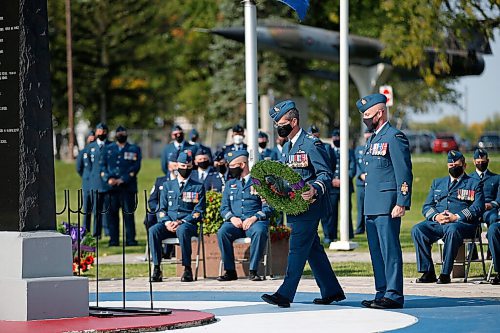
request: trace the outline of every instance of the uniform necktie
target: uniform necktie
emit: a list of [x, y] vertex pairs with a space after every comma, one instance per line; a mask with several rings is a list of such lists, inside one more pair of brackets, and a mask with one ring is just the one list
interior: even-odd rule
[[180, 183], [180, 192], [182, 192], [184, 187], [185, 183], [186, 182], [182, 181]]
[[450, 183], [449, 190], [453, 188], [457, 183], [458, 182], [457, 179], [455, 179]]
[[242, 186], [244, 189], [245, 184], [245, 180], [243, 177], [241, 183], [242, 181]]
[[480, 173], [480, 179], [482, 180], [484, 176], [484, 173]]
[[290, 140], [287, 153], [289, 154], [292, 148], [292, 143]]

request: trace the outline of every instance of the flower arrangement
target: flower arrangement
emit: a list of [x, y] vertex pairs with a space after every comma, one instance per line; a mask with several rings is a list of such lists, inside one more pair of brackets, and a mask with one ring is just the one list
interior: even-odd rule
[[222, 193], [213, 191], [207, 191], [206, 194], [206, 210], [203, 221], [204, 230], [204, 234], [207, 235], [216, 234], [223, 222], [222, 215], [221, 217], [220, 210], [222, 198]]
[[273, 242], [284, 239], [287, 240], [290, 238], [290, 234], [291, 230], [288, 226], [280, 225], [276, 226], [272, 225], [270, 227], [270, 232], [271, 242]]
[[[80, 272], [85, 272], [89, 270], [92, 266], [94, 262], [94, 255], [96, 248], [96, 242], [95, 238], [89, 234], [84, 226], [79, 228], [75, 225], [65, 222], [64, 222], [59, 226], [58, 231], [71, 237], [72, 243], [73, 265], [73, 274], [78, 276]], [[80, 254], [78, 254], [78, 240], [80, 240]]]

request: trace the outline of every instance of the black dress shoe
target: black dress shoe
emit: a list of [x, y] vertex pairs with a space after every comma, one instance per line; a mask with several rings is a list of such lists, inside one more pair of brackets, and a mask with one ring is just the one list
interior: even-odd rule
[[237, 280], [238, 279], [237, 274], [235, 270], [226, 270], [224, 275], [218, 277], [217, 280], [221, 282]]
[[248, 279], [251, 281], [262, 281], [262, 278], [258, 275], [256, 271], [250, 270]]
[[491, 279], [490, 283], [493, 285], [500, 285], [500, 273], [499, 273], [492, 279]]
[[191, 270], [185, 270], [181, 278], [181, 282], [193, 282], [193, 275]]
[[151, 279], [152, 282], [162, 282], [162, 272], [160, 268], [159, 267], [155, 267]]
[[437, 284], [447, 284], [451, 283], [451, 279], [449, 274], [440, 274], [440, 275], [437, 281]]
[[437, 280], [435, 273], [436, 272], [430, 271], [432, 272], [424, 272], [422, 276], [414, 281], [417, 283], [435, 283]]
[[277, 293], [275, 293], [271, 295], [265, 294], [261, 296], [262, 299], [269, 304], [274, 305], [276, 305], [281, 308], [289, 308], [290, 306], [290, 301], [284, 297]]
[[361, 303], [362, 306], [367, 308], [371, 308], [371, 305], [376, 302], [380, 301], [379, 299], [376, 299], [372, 300], [363, 300]]
[[314, 304], [323, 305], [328, 305], [332, 303], [333, 302], [338, 302], [343, 300], [346, 299], [345, 294], [341, 292], [335, 295], [327, 297], [321, 298], [315, 298], [313, 301]]
[[398, 309], [403, 308], [403, 305], [393, 300], [383, 297], [385, 298], [379, 299], [381, 300], [376, 300], [371, 304], [371, 308], [378, 309]]

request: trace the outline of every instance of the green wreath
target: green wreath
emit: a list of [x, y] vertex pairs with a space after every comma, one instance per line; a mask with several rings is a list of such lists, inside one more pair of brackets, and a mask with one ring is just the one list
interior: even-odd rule
[[308, 210], [309, 206], [309, 202], [300, 197], [302, 193], [307, 191], [308, 187], [300, 175], [287, 165], [275, 161], [265, 160], [259, 162], [254, 165], [251, 171], [252, 182], [255, 189], [268, 203], [272, 208], [290, 215], [298, 215]]

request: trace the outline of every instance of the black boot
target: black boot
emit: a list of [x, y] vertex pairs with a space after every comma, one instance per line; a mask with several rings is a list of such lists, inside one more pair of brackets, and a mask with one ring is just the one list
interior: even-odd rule
[[451, 279], [450, 274], [440, 274], [440, 275], [437, 281], [437, 284], [447, 284], [451, 283]]
[[235, 270], [226, 270], [224, 275], [218, 277], [217, 280], [222, 282], [227, 281], [231, 281], [236, 280], [238, 279], [237, 274]]
[[500, 283], [500, 273], [499, 273], [492, 279], [491, 279], [490, 283], [493, 285], [499, 285]]
[[153, 274], [151, 278], [151, 281], [154, 282], [162, 282], [162, 272], [160, 266], [161, 265], [155, 265], [154, 268]]
[[417, 283], [433, 283], [437, 281], [436, 275], [434, 271], [432, 270], [433, 271], [425, 272], [424, 272], [422, 276], [415, 281]]
[[248, 279], [251, 281], [262, 281], [262, 278], [258, 275], [256, 270], [251, 270], [249, 271], [249, 275]]
[[187, 267], [186, 265], [185, 270], [181, 278], [181, 282], [193, 282], [193, 276], [191, 267]]

